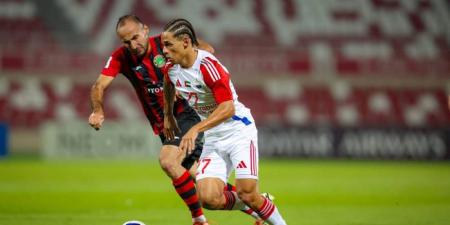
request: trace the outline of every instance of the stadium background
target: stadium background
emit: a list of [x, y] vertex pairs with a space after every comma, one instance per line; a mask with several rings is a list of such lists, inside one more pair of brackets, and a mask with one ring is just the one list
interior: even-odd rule
[[[170, 208], [183, 215], [184, 210], [157, 167], [156, 160], [158, 140], [153, 137], [130, 84], [123, 77], [118, 77], [106, 94], [106, 128], [96, 133], [86, 123], [90, 113], [89, 90], [109, 55], [119, 44], [114, 29], [118, 17], [130, 13], [138, 15], [150, 28], [152, 34], [158, 34], [167, 20], [182, 16], [192, 22], [199, 36], [214, 46], [218, 57], [229, 69], [241, 101], [251, 109], [259, 129], [260, 154], [264, 159], [261, 166], [268, 175], [263, 175], [262, 188], [275, 192], [291, 223], [332, 224], [449, 224], [449, 218], [444, 212], [450, 210], [450, 169], [447, 162], [450, 157], [450, 116], [446, 100], [450, 90], [450, 0], [224, 0], [219, 1], [173, 0], [44, 0], [0, 0], [0, 225], [15, 221], [19, 224], [57, 224], [62, 220], [69, 224], [87, 224], [91, 218], [100, 218], [97, 224], [114, 224], [142, 216], [150, 224], [165, 224], [163, 216]], [[160, 205], [160, 216], [149, 214], [152, 200], [148, 186], [168, 195], [159, 202], [174, 202]], [[76, 206], [64, 208], [63, 200], [47, 200], [63, 193], [75, 194], [68, 200]], [[133, 156], [140, 159], [147, 158], [150, 162], [120, 161], [116, 160]], [[77, 200], [90, 197], [100, 200], [97, 204], [88, 204]], [[142, 187], [128, 189], [120, 182], [135, 182]], [[241, 221], [232, 219], [214, 213], [218, 221]], [[92, 158], [114, 160], [100, 163], [87, 160]], [[124, 165], [136, 176], [131, 176], [119, 168]], [[395, 204], [409, 207], [403, 211], [395, 208]], [[154, 172], [151, 179], [141, 169]], [[348, 211], [357, 211], [359, 216], [348, 216]], [[94, 190], [89, 197], [84, 196], [88, 190]], [[111, 176], [108, 171], [114, 171], [118, 177]], [[110, 212], [118, 213], [111, 217], [106, 216]], [[410, 219], [396, 218], [400, 214]], [[367, 206], [378, 205], [376, 210]], [[295, 158], [287, 161], [279, 158]], [[359, 200], [351, 200], [353, 195]]]

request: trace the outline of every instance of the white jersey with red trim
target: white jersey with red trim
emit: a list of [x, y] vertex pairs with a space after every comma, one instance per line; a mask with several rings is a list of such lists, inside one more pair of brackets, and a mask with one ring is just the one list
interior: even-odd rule
[[203, 50], [198, 50], [198, 55], [192, 67], [188, 68], [183, 68], [178, 64], [168, 66], [167, 74], [177, 90], [177, 93], [187, 100], [191, 106], [197, 111], [202, 120], [206, 119], [217, 107], [221, 103], [229, 100], [233, 100], [235, 108], [235, 115], [231, 118], [219, 125], [207, 131], [206, 134], [212, 134], [217, 132], [221, 133], [254, 123], [250, 110], [238, 101], [238, 96], [230, 79], [228, 70], [219, 62], [215, 56], [208, 52]]

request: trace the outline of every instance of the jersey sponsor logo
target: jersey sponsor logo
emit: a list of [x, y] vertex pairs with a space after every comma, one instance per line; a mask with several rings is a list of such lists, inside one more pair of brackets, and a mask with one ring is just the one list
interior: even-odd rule
[[148, 92], [152, 94], [156, 94], [163, 93], [163, 87], [156, 87], [154, 88], [147, 88]]
[[176, 85], [177, 87], [181, 87], [182, 86], [179, 80], [177, 79]]
[[185, 81], [184, 83], [185, 87], [191, 87], [191, 82], [189, 81]]
[[165, 57], [159, 54], [155, 56], [153, 60], [153, 64], [158, 68], [160, 68], [164, 67], [164, 66], [166, 62]]
[[211, 103], [213, 104], [203, 105], [202, 105], [195, 107], [198, 111], [200, 113], [205, 114], [209, 114], [213, 112], [217, 107], [217, 103]]
[[240, 162], [237, 167], [237, 169], [243, 169], [247, 168], [246, 163], [245, 165], [244, 161], [240, 161]]

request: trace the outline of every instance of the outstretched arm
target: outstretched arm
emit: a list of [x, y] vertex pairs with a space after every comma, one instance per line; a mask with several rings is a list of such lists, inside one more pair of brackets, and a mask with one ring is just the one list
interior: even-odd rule
[[100, 74], [98, 78], [94, 84], [91, 89], [90, 96], [90, 97], [92, 112], [89, 118], [89, 123], [94, 129], [99, 130], [104, 120], [103, 101], [104, 92], [106, 89], [111, 83], [114, 78], [115, 77], [108, 76], [101, 74]]

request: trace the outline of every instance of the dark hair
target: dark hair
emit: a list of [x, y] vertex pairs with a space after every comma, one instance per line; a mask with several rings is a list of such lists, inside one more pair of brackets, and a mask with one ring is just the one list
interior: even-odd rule
[[172, 32], [176, 38], [180, 37], [182, 35], [188, 35], [192, 41], [193, 45], [197, 46], [199, 45], [194, 29], [192, 25], [188, 20], [180, 18], [178, 18], [172, 20], [164, 26], [164, 31]]
[[125, 15], [120, 17], [117, 22], [116, 26], [116, 30], [120, 27], [124, 25], [126, 21], [129, 21], [130, 20], [139, 24], [143, 24], [141, 20], [138, 16], [129, 14], [130, 15]]

